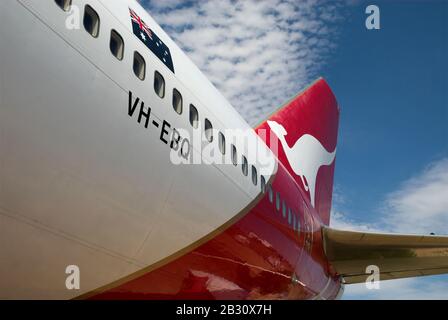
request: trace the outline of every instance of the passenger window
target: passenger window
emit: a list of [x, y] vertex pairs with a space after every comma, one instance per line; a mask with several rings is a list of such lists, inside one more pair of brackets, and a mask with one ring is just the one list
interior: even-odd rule
[[189, 118], [190, 124], [191, 124], [193, 128], [197, 129], [198, 127], [198, 112], [195, 106], [191, 104], [190, 105], [190, 113]]
[[209, 142], [212, 142], [213, 140], [213, 127], [210, 121], [206, 118], [205, 121], [205, 131], [204, 131], [206, 138]]
[[237, 166], [238, 165], [237, 154], [237, 150], [235, 146], [235, 145], [232, 144], [231, 152], [232, 162], [234, 166]]
[[118, 60], [122, 60], [124, 55], [124, 42], [122, 37], [115, 30], [111, 30], [110, 45], [110, 49], [112, 53]]
[[264, 176], [260, 176], [261, 187], [261, 191], [263, 194], [266, 193], [266, 183], [265, 178]]
[[221, 131], [219, 134], [219, 148], [220, 152], [224, 155], [226, 151], [225, 148], [225, 137], [223, 133]]
[[242, 171], [245, 177], [246, 176], [248, 175], [248, 163], [247, 159], [243, 154], [242, 159]]
[[269, 185], [267, 186], [268, 194], [269, 202], [272, 203], [273, 203], [273, 191], [271, 185]]
[[146, 65], [144, 58], [137, 52], [135, 50], [134, 54], [133, 69], [135, 74], [139, 79], [143, 81], [145, 79]]
[[165, 81], [162, 75], [157, 71], [155, 71], [154, 78], [154, 89], [156, 93], [160, 98], [164, 98], [165, 92]]
[[56, 3], [61, 9], [65, 11], [69, 11], [71, 4], [72, 0], [55, 0]]
[[179, 114], [182, 114], [182, 96], [177, 89], [173, 89], [173, 98], [172, 102], [174, 110]]
[[282, 212], [283, 218], [286, 218], [287, 209], [287, 205], [285, 200], [283, 200], [282, 207]]
[[295, 212], [293, 212], [292, 221], [293, 226], [293, 230], [297, 230], [296, 225], [296, 218], [297, 220]]
[[252, 181], [255, 186], [256, 186], [258, 182], [257, 169], [256, 170], [255, 166], [252, 165]]
[[85, 8], [83, 22], [84, 27], [86, 31], [94, 37], [98, 37], [100, 28], [100, 20], [98, 15], [94, 9], [88, 5], [86, 5]]
[[280, 211], [281, 203], [280, 193], [278, 191], [276, 194], [276, 207], [277, 211]]

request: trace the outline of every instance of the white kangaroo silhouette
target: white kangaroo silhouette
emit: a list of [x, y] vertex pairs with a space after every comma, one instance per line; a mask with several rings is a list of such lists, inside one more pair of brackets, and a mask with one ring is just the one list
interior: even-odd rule
[[304, 186], [305, 190], [310, 192], [310, 201], [312, 206], [315, 207], [315, 188], [318, 170], [324, 165], [328, 166], [332, 164], [335, 158], [336, 152], [336, 148], [332, 153], [328, 152], [316, 138], [308, 134], [305, 134], [298, 139], [291, 149], [285, 139], [287, 133], [284, 127], [280, 124], [274, 121], [267, 121], [271, 131], [275, 133], [282, 145], [289, 163], [295, 174], [300, 177]]

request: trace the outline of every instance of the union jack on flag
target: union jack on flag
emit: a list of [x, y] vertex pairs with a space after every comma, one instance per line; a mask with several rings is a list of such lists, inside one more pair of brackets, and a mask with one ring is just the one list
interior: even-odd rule
[[146, 33], [148, 37], [152, 39], [152, 33], [150, 29], [149, 28], [139, 16], [131, 9], [129, 9], [130, 11], [131, 18], [133, 22], [137, 23], [141, 31], [145, 32]]

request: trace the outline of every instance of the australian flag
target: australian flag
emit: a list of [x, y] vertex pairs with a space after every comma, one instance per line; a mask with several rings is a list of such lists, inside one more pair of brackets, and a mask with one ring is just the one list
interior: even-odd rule
[[158, 37], [144, 22], [132, 9], [129, 9], [133, 27], [133, 32], [163, 63], [174, 73], [174, 68], [169, 48], [161, 41]]

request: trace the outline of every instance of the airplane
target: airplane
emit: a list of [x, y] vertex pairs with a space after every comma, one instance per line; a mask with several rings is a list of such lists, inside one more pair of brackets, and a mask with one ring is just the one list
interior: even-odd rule
[[447, 236], [386, 234], [337, 230], [329, 226], [337, 145], [339, 105], [327, 82], [321, 77], [287, 102], [253, 129], [136, 0], [11, 0], [0, 3], [0, 299], [234, 299], [340, 299], [346, 284], [369, 282], [368, 266], [376, 266], [381, 280], [448, 273], [448, 240]]

